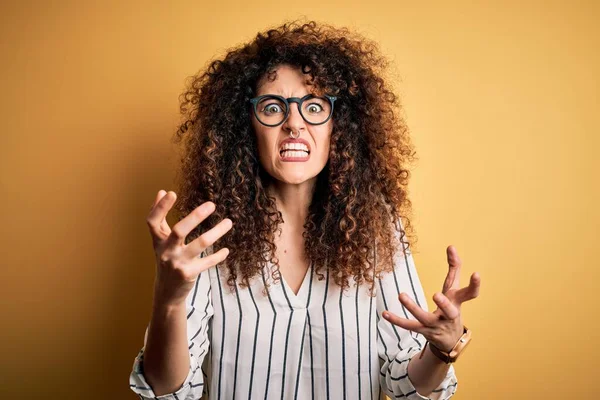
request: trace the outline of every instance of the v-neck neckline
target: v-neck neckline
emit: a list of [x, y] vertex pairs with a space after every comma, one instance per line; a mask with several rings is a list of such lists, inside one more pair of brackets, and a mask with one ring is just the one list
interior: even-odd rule
[[281, 283], [286, 287], [284, 289], [290, 302], [297, 308], [306, 308], [307, 293], [310, 279], [312, 275], [313, 269], [313, 263], [312, 260], [306, 272], [300, 287], [296, 295], [283, 276], [284, 275], [280, 272]]

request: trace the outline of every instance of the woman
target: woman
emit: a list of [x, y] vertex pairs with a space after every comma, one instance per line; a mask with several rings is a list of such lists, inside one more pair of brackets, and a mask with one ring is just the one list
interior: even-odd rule
[[406, 165], [414, 156], [405, 122], [398, 117], [399, 103], [381, 76], [386, 65], [375, 44], [350, 31], [312, 22], [301, 25], [293, 22], [260, 34], [250, 43], [230, 51], [222, 61], [214, 61], [203, 75], [196, 76], [183, 96], [181, 110], [188, 117], [178, 131], [177, 139], [184, 144], [177, 211], [186, 216], [171, 228], [164, 219], [178, 197], [172, 192], [159, 191], [148, 218], [157, 264], [152, 318], [130, 376], [130, 388], [142, 398], [187, 399], [272, 399], [376, 399], [380, 396], [439, 399], [452, 397], [458, 384], [447, 352], [452, 358], [468, 343], [469, 335], [460, 317], [460, 304], [477, 296], [481, 279], [474, 273], [469, 286], [459, 290], [460, 259], [452, 246], [447, 247], [449, 270], [442, 292], [433, 297], [439, 308], [430, 314], [406, 238], [411, 230], [406, 187], [409, 175]]

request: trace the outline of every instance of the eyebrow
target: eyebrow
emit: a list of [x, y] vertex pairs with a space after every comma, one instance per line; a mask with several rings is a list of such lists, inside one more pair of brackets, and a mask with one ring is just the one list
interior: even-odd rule
[[[288, 97], [283, 94], [284, 93], [279, 92], [273, 93], [274, 92], [269, 92], [267, 93], [257, 94], [257, 96], [268, 95], [278, 95], [283, 97], [287, 99]], [[289, 96], [292, 97], [296, 97], [301, 98], [309, 94], [311, 94], [315, 95], [314, 93], [310, 92], [309, 92], [302, 95], [296, 96]]]

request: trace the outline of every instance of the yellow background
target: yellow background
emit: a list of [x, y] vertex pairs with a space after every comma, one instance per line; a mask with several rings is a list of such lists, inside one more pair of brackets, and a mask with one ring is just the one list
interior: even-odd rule
[[351, 27], [376, 40], [394, 64], [397, 86], [420, 159], [413, 173], [411, 191], [419, 240], [415, 260], [431, 307], [433, 294], [440, 290], [446, 273], [445, 247], [453, 243], [464, 261], [461, 284], [476, 270], [482, 275], [481, 297], [463, 306], [463, 320], [473, 331], [473, 342], [456, 365], [459, 383], [456, 399], [568, 399], [598, 394], [599, 302], [595, 294], [600, 277], [596, 243], [600, 221], [598, 188], [600, 35], [598, 2], [410, 2], [406, 1], [330, 2], [223, 1], [211, 2], [3, 2], [0, 7], [1, 151], [1, 267], [0, 398], [133, 399], [127, 379], [149, 318], [154, 274], [153, 254], [145, 217], [158, 189], [171, 190], [177, 159], [169, 140], [179, 120], [177, 99], [186, 78], [232, 47], [251, 39], [260, 30], [300, 16]]

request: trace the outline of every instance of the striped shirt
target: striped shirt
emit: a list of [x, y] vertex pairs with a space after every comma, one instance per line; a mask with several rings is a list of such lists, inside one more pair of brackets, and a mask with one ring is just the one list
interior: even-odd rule
[[376, 297], [370, 297], [366, 285], [356, 287], [354, 279], [350, 278], [351, 287], [343, 293], [326, 271], [324, 280], [318, 280], [311, 264], [296, 295], [282, 277], [277, 283], [271, 279], [268, 297], [262, 294], [270, 263], [262, 272], [262, 277], [251, 280], [249, 288], [237, 288], [231, 293], [220, 265], [201, 272], [186, 300], [190, 370], [182, 386], [175, 392], [156, 397], [143, 374], [143, 346], [135, 358], [129, 380], [131, 389], [142, 399], [190, 400], [195, 399], [354, 399], [367, 400], [391, 398], [424, 399], [450, 399], [458, 387], [453, 364], [441, 384], [427, 398], [417, 392], [407, 373], [408, 361], [425, 346], [426, 339], [420, 334], [395, 326], [380, 315], [386, 309], [400, 316], [415, 319], [398, 300], [399, 292], [405, 292], [426, 311], [428, 306], [411, 253], [403, 254], [401, 250], [394, 256], [394, 272], [385, 274], [376, 281]]

